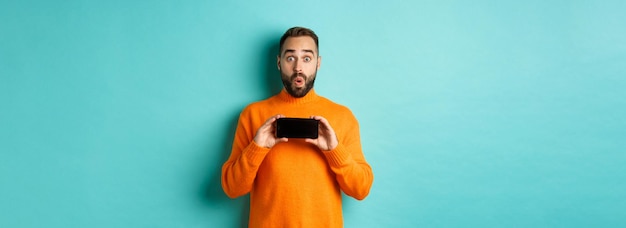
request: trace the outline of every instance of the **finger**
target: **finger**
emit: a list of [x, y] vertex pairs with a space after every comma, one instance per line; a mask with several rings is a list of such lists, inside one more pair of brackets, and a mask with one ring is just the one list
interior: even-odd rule
[[334, 131], [329, 122], [324, 117], [318, 116], [317, 117], [320, 122], [320, 125], [321, 129], [330, 130], [328, 131], [334, 132]]
[[263, 125], [265, 126], [269, 125], [274, 122], [275, 118], [276, 117], [269, 117], [271, 118], [267, 119]]
[[311, 116], [310, 118], [314, 119], [319, 121], [325, 125], [329, 125], [327, 119], [322, 116]]
[[267, 120], [266, 121], [263, 125], [268, 126], [268, 125], [272, 125], [277, 119], [282, 118], [282, 116], [283, 115], [279, 114], [271, 117]]

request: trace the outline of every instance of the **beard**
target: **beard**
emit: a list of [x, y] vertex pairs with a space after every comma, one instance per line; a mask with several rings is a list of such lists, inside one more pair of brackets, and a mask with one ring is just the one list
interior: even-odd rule
[[[291, 75], [284, 74], [281, 70], [281, 77], [284, 87], [289, 94], [294, 97], [299, 98], [303, 97], [313, 88], [316, 76], [316, 71], [311, 75], [308, 76], [304, 74], [299, 74], [295, 73]], [[298, 77], [304, 78], [304, 87], [297, 87], [294, 81]]]

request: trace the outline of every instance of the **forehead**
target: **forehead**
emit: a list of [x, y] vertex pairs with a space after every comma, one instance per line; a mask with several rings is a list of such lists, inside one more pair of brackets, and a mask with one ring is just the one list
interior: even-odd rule
[[297, 37], [290, 37], [286, 39], [283, 45], [281, 52], [281, 54], [283, 54], [287, 51], [303, 52], [304, 51], [313, 51], [314, 54], [317, 54], [317, 48], [313, 38], [312, 38], [308, 36], [299, 36]]

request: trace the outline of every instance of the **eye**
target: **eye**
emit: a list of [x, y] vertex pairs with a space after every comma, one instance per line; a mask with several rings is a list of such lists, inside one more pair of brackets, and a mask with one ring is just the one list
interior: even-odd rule
[[311, 58], [309, 57], [305, 57], [304, 60], [306, 62], [310, 62], [311, 60]]
[[287, 57], [286, 60], [290, 62], [295, 60], [295, 58], [291, 56]]

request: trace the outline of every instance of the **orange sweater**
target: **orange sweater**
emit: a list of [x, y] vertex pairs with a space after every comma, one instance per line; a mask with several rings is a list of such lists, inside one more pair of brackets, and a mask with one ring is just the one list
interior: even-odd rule
[[[235, 135], [231, 155], [222, 168], [222, 187], [229, 197], [234, 198], [250, 193], [250, 210], [249, 227], [343, 227], [341, 192], [360, 200], [364, 199], [368, 194], [373, 181], [372, 170], [362, 154], [358, 122], [349, 109], [318, 95], [312, 90], [303, 98], [294, 98], [283, 89], [280, 93], [268, 99], [250, 104], [241, 112]], [[282, 114], [287, 117], [307, 118], [312, 115], [318, 115], [326, 118], [336, 133], [339, 143], [335, 149], [330, 151], [322, 151], [314, 145], [306, 143], [300, 139], [291, 139], [285, 143], [280, 143], [269, 149], [261, 147], [253, 141], [256, 131], [267, 119], [276, 114]]]

